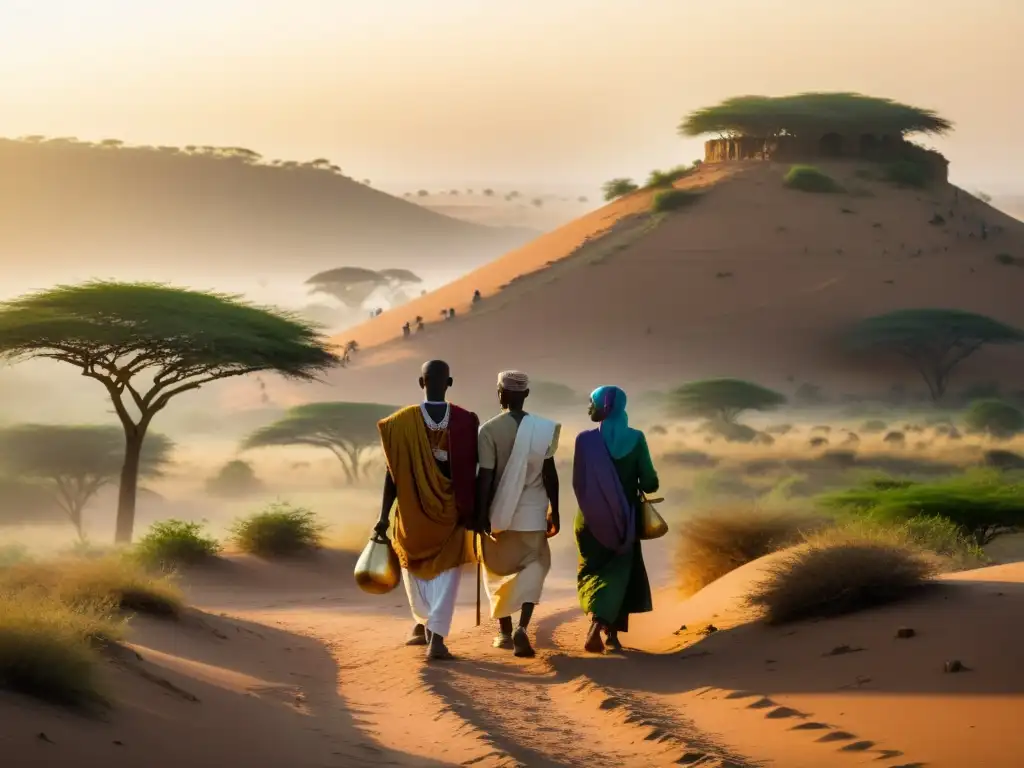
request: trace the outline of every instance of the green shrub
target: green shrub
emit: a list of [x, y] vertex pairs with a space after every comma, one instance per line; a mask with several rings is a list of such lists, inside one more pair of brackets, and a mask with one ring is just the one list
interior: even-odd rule
[[917, 188], [924, 188], [932, 181], [933, 172], [928, 164], [905, 159], [885, 164], [884, 169], [884, 177], [886, 181], [902, 186]]
[[700, 193], [692, 190], [673, 189], [660, 192], [655, 195], [652, 204], [652, 212], [661, 213], [679, 210], [696, 202], [700, 197]]
[[724, 439], [728, 442], [739, 443], [750, 443], [755, 441], [758, 436], [758, 431], [746, 425], [720, 419], [714, 419], [707, 422], [708, 431], [712, 434], [716, 435]]
[[151, 566], [170, 567], [178, 565], [200, 563], [216, 555], [221, 549], [220, 545], [215, 539], [204, 534], [202, 523], [171, 519], [155, 523], [137, 543], [134, 551], [141, 561]]
[[805, 165], [794, 165], [789, 170], [784, 179], [785, 186], [801, 191], [815, 193], [833, 193], [841, 191], [840, 185], [833, 179], [815, 166]]
[[884, 523], [902, 523], [916, 517], [943, 518], [952, 522], [962, 534], [983, 545], [1007, 528], [1024, 525], [1024, 485], [1009, 481], [997, 471], [980, 471], [926, 483], [906, 481], [875, 481], [859, 487], [825, 495], [819, 498], [819, 503], [828, 508]]
[[602, 188], [605, 201], [610, 201], [629, 194], [636, 191], [638, 187], [631, 179], [625, 178], [615, 178], [605, 183]]
[[647, 180], [646, 187], [651, 188], [670, 186], [675, 182], [693, 173], [696, 169], [696, 167], [681, 165], [670, 169], [666, 171], [656, 170], [652, 171]]
[[315, 513], [308, 509], [278, 502], [271, 505], [265, 510], [236, 522], [232, 529], [233, 542], [241, 551], [261, 557], [273, 558], [300, 554], [317, 548], [321, 545], [324, 526], [318, 522]]
[[1006, 439], [1014, 436], [1024, 430], [1024, 413], [1013, 405], [997, 399], [977, 400], [969, 406], [964, 418], [965, 424], [969, 430], [979, 433], [983, 433], [998, 439]]

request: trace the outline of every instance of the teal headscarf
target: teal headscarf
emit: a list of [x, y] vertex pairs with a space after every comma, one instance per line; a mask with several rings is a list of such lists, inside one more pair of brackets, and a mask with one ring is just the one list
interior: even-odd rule
[[613, 459], [618, 459], [630, 453], [636, 445], [640, 436], [639, 431], [629, 428], [626, 407], [627, 397], [623, 390], [615, 386], [602, 386], [591, 392], [591, 400], [596, 408], [603, 416], [599, 429], [605, 443]]

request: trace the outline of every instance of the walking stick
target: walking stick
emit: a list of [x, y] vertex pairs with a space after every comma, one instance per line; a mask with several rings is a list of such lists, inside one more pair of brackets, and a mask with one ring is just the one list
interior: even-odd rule
[[476, 562], [476, 625], [478, 628], [481, 624], [481, 592], [482, 570], [481, 562], [478, 548], [479, 534], [474, 534], [474, 551]]

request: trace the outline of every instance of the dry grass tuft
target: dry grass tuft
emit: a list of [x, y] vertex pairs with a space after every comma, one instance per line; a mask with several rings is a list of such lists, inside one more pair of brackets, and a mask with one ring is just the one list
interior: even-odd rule
[[177, 617], [183, 608], [183, 596], [170, 575], [154, 575], [130, 558], [114, 555], [98, 559], [70, 559], [47, 563], [26, 563], [0, 571], [0, 589], [43, 596], [51, 596], [69, 605], [111, 605], [117, 609], [164, 617]]
[[706, 512], [688, 519], [681, 525], [676, 553], [675, 568], [678, 586], [685, 595], [690, 595], [724, 575], [749, 562], [796, 543], [804, 533], [818, 529], [824, 524], [823, 520], [805, 514], [744, 507]]
[[862, 527], [825, 530], [813, 535], [768, 569], [768, 575], [748, 597], [749, 604], [762, 610], [767, 622], [777, 624], [808, 618], [834, 616], [897, 600], [922, 587], [941, 569], [942, 559], [917, 547], [902, 529], [874, 529]]
[[79, 706], [102, 701], [97, 676], [97, 643], [117, 640], [121, 634], [121, 623], [115, 619], [110, 604], [67, 604], [53, 596], [43, 596], [23, 591], [19, 592], [0, 592], [0, 687], [56, 703]]
[[183, 601], [181, 593], [168, 576], [152, 576], [135, 561], [121, 556], [109, 556], [101, 559], [71, 559], [47, 563], [26, 562], [0, 569], [0, 687], [58, 703], [79, 706], [102, 701], [98, 677], [99, 646], [121, 639], [125, 620], [120, 611], [132, 611], [165, 617], [176, 617], [182, 609]]

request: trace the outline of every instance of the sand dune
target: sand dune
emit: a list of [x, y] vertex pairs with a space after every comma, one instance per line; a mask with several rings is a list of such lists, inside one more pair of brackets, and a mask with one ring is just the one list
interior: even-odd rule
[[[1024, 757], [1024, 737], [1014, 725], [1024, 697], [1024, 676], [1016, 650], [1024, 604], [1024, 565], [1012, 564], [947, 576], [937, 588], [909, 602], [838, 619], [771, 628], [750, 621], [741, 599], [768, 561], [747, 564], [682, 604], [668, 588], [657, 593], [655, 613], [640, 617], [626, 637], [624, 656], [589, 657], [580, 650], [586, 622], [575, 606], [570, 558], [560, 557], [536, 622], [538, 658], [520, 661], [489, 647], [491, 626], [473, 628], [473, 574], [466, 573], [451, 646], [462, 658], [449, 665], [427, 665], [418, 649], [401, 646], [410, 625], [403, 593], [373, 598], [356, 591], [350, 578], [351, 556], [334, 556], [313, 564], [271, 566], [244, 558], [226, 563], [226, 571], [187, 574], [186, 586], [205, 613], [193, 612], [179, 625], [135, 619], [131, 649], [110, 662], [107, 678], [117, 705], [96, 720], [7, 696], [0, 697], [0, 742], [6, 765], [211, 766], [233, 763], [255, 766], [443, 765], [516, 766], [650, 766], [679, 764], [741, 768], [769, 763], [794, 768], [853, 765], [1012, 768]], [[665, 572], [665, 550], [648, 546], [654, 576]], [[968, 670], [950, 675], [942, 669], [953, 658]], [[897, 627], [912, 627], [916, 637], [896, 640]]]
[[[420, 361], [440, 355], [455, 367], [457, 398], [481, 387], [490, 392], [495, 371], [512, 365], [583, 390], [609, 379], [635, 391], [671, 385], [691, 377], [736, 375], [783, 387], [790, 376], [847, 392], [904, 381], [918, 387], [912, 370], [897, 366], [870, 380], [838, 353], [835, 335], [860, 318], [901, 307], [944, 306], [978, 311], [1024, 326], [1024, 307], [1018, 299], [1024, 270], [997, 262], [996, 254], [1024, 252], [1024, 225], [948, 184], [929, 190], [902, 189], [860, 177], [855, 163], [822, 164], [849, 191], [841, 194], [810, 194], [784, 188], [781, 180], [788, 166], [767, 163], [712, 164], [676, 185], [683, 188], [706, 187], [704, 198], [691, 207], [658, 220], [645, 216], [652, 193], [643, 191], [599, 209], [438, 290], [338, 336], [338, 341], [354, 338], [364, 347], [353, 366], [330, 379], [353, 399], [406, 395]], [[991, 377], [994, 371], [1024, 373], [1024, 358], [1010, 350], [984, 350], [963, 367], [961, 383]], [[400, 325], [418, 314], [429, 322], [425, 332], [400, 339]], [[443, 307], [455, 307], [456, 320], [439, 320]], [[481, 290], [484, 301], [470, 310], [472, 291]], [[946, 220], [941, 226], [929, 223], [937, 213]]]

